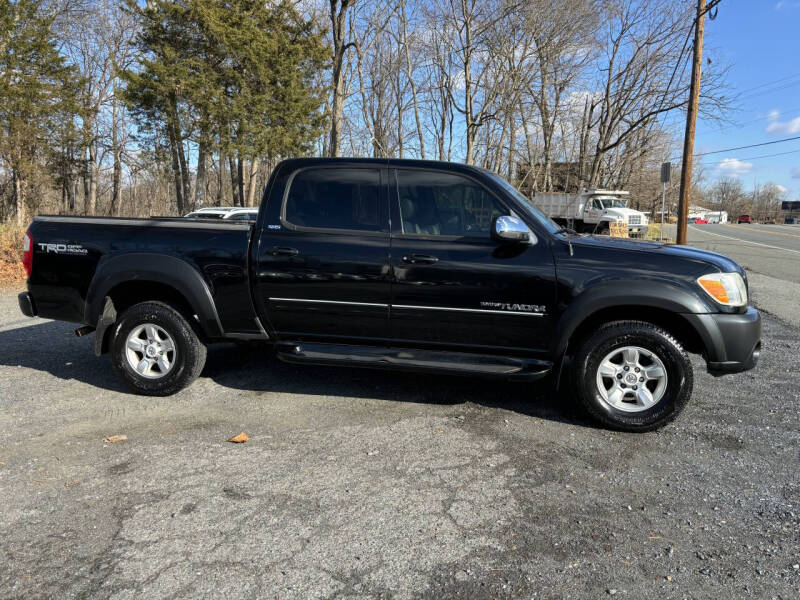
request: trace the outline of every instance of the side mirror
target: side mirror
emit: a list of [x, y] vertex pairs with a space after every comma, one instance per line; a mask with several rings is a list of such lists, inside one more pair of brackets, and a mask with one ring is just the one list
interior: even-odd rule
[[535, 239], [533, 234], [525, 223], [516, 216], [504, 215], [495, 217], [492, 224], [492, 239], [505, 243], [528, 243]]

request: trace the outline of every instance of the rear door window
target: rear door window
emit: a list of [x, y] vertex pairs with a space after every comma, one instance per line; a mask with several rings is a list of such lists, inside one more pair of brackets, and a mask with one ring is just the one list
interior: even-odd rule
[[297, 229], [325, 229], [359, 231], [382, 231], [382, 226], [379, 206], [380, 170], [373, 168], [308, 168], [300, 171], [294, 175], [285, 198], [283, 210], [283, 219], [285, 223]]

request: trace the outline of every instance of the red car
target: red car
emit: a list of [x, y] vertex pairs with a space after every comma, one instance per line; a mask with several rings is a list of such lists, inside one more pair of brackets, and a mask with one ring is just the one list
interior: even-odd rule
[[745, 224], [752, 224], [752, 221], [750, 215], [741, 215], [738, 217], [737, 224], [747, 223]]
[[694, 219], [694, 224], [708, 224], [708, 220], [703, 218], [698, 218]]

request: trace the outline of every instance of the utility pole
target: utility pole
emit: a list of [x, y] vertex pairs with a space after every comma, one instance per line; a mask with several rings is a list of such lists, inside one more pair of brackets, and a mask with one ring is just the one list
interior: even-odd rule
[[665, 205], [666, 192], [667, 184], [670, 180], [671, 170], [671, 162], [666, 162], [661, 165], [662, 198], [661, 209], [660, 241], [663, 242], [664, 236]]
[[693, 60], [690, 91], [690, 96], [687, 114], [682, 163], [677, 230], [677, 244], [686, 244], [687, 228], [692, 175], [694, 143], [700, 87], [703, 47], [704, 25], [706, 9], [706, 0], [698, 0], [693, 51]]

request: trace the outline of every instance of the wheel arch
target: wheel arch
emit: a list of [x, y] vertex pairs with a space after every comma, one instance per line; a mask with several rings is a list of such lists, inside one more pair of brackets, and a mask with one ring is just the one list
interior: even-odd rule
[[708, 332], [698, 327], [696, 319], [686, 318], [696, 314], [710, 313], [708, 305], [697, 296], [673, 284], [644, 281], [625, 282], [624, 293], [620, 293], [619, 286], [614, 283], [599, 284], [597, 288], [586, 290], [572, 302], [559, 321], [551, 350], [552, 354], [558, 363], [575, 348], [578, 342], [604, 323], [620, 320], [638, 320], [650, 322], [661, 327], [671, 334], [689, 352], [707, 355], [713, 351], [714, 344]]
[[190, 321], [194, 321], [193, 316], [197, 316], [196, 321], [205, 335], [209, 337], [222, 337], [223, 331], [210, 288], [197, 269], [184, 260], [166, 255], [146, 253], [132, 253], [110, 258], [99, 264], [87, 294], [85, 313], [85, 323], [96, 324], [103, 313], [107, 298], [111, 300], [118, 314], [134, 304], [145, 301], [162, 301], [181, 311]]

